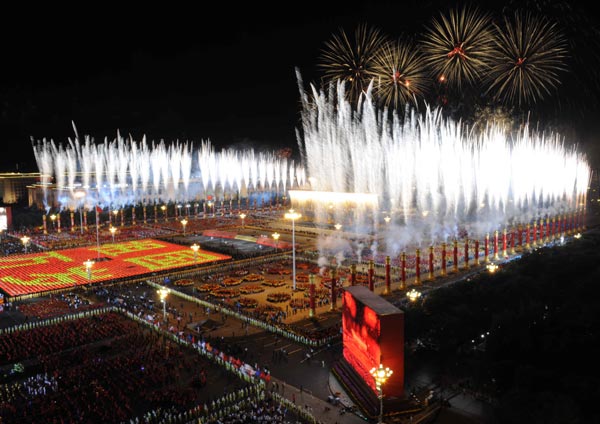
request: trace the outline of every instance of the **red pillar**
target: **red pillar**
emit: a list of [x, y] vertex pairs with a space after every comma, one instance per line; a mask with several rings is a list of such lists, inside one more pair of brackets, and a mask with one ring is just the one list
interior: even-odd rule
[[429, 251], [429, 275], [428, 277], [430, 281], [433, 281], [434, 279], [434, 247], [432, 246], [430, 246]]
[[525, 246], [528, 250], [530, 247], [530, 225], [529, 222], [526, 226], [526, 229]]
[[401, 261], [400, 265], [401, 269], [401, 279], [400, 290], [405, 290], [406, 288], [406, 253], [402, 251], [401, 256]]
[[489, 262], [489, 234], [486, 233], [484, 243], [484, 262]]
[[388, 295], [391, 294], [391, 279], [390, 270], [391, 272], [390, 256], [386, 256], [385, 263], [385, 284], [384, 295]]
[[506, 227], [503, 231], [502, 242], [502, 254], [504, 258], [508, 257], [507, 252], [507, 232]]
[[532, 239], [533, 237], [532, 243], [535, 247], [537, 244], [537, 220], [534, 219], [533, 223], [532, 234]]
[[494, 241], [493, 239], [494, 247], [494, 259], [497, 260], [499, 259], [498, 249], [499, 247], [499, 233], [497, 229], [494, 233]]
[[337, 270], [338, 269], [334, 268], [331, 271], [331, 277], [332, 275], [331, 282], [331, 301], [330, 310], [335, 310], [336, 306], [336, 301], [337, 297], [336, 288]]
[[72, 211], [70, 212], [71, 228], [71, 232], [74, 232], [75, 230], [74, 216], [74, 212]]
[[368, 278], [369, 290], [372, 291], [374, 291], [374, 261], [372, 260], [369, 261]]
[[465, 269], [469, 269], [469, 242], [468, 238], [465, 239], [464, 250], [464, 259], [465, 263], [464, 267]]
[[420, 271], [420, 249], [417, 248], [416, 251], [415, 271], [415, 285], [419, 285], [421, 284]]
[[458, 243], [457, 239], [454, 239], [453, 246], [453, 269], [454, 273], [458, 273]]
[[42, 215], [43, 221], [43, 232], [44, 234], [48, 234], [47, 227], [47, 218], [45, 214]]
[[310, 285], [309, 288], [309, 317], [313, 317], [316, 316], [315, 299], [315, 280], [314, 282], [315, 276], [311, 273], [309, 276]]
[[474, 243], [474, 263], [476, 266], [479, 265], [479, 239], [476, 239]]
[[444, 277], [447, 275], [446, 266], [447, 259], [446, 258], [446, 243], [442, 243], [441, 262], [441, 276]]

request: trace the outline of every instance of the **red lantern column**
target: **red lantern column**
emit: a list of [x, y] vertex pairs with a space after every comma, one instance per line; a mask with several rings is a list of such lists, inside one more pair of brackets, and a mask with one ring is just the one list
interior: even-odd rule
[[434, 247], [432, 246], [430, 246], [429, 251], [429, 274], [428, 279], [431, 281], [435, 280], [434, 279]]
[[515, 238], [516, 240], [515, 233], [516, 230], [514, 226], [511, 230], [510, 237], [510, 245], [511, 247], [510, 252], [513, 256], [516, 252], [515, 247]]
[[400, 290], [405, 290], [406, 288], [406, 253], [402, 251], [401, 256], [401, 261], [400, 265], [401, 269], [401, 279]]
[[420, 249], [417, 248], [416, 251], [415, 273], [415, 285], [419, 285], [421, 284], [420, 271]]
[[71, 228], [71, 232], [75, 232], [74, 214], [74, 211], [72, 211], [70, 212]]
[[533, 238], [532, 242], [532, 246], [537, 246], [537, 220], [534, 219], [533, 223], [532, 234], [532, 238]]
[[385, 288], [383, 294], [387, 295], [391, 294], [391, 281], [390, 268], [391, 270], [390, 257], [386, 255], [385, 264]]
[[374, 290], [374, 261], [372, 260], [369, 261], [368, 278], [369, 290], [373, 292]]
[[135, 206], [132, 206], [132, 225], [135, 225], [136, 223], [136, 219]]
[[502, 254], [504, 258], [508, 257], [507, 250], [507, 231], [506, 227], [503, 231], [502, 244], [503, 248], [502, 250]]
[[446, 243], [442, 243], [441, 262], [441, 276], [443, 277], [447, 276], [446, 265], [447, 260], [446, 257]]
[[458, 273], [458, 243], [457, 239], [454, 239], [453, 246], [453, 269], [454, 273]]
[[494, 247], [494, 260], [498, 260], [499, 258], [498, 250], [499, 242], [499, 233], [497, 229], [494, 233], [494, 241], [493, 239]]
[[331, 271], [331, 277], [332, 275], [331, 282], [331, 302], [330, 309], [331, 311], [335, 310], [336, 306], [336, 301], [337, 297], [336, 292], [336, 284], [337, 270], [338, 269], [334, 268]]
[[87, 213], [89, 212], [85, 211], [84, 211], [83, 215], [84, 223], [84, 227], [87, 231], [88, 228], [87, 219]]
[[485, 263], [489, 262], [489, 234], [486, 233], [484, 243], [484, 261]]
[[310, 285], [309, 288], [309, 317], [312, 317], [316, 316], [315, 299], [315, 278], [314, 274], [311, 273], [309, 276]]

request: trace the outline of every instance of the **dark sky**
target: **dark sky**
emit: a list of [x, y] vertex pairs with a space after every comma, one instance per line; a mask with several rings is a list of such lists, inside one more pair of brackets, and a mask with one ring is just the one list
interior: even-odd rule
[[[298, 2], [256, 7], [251, 1], [243, 7], [229, 2], [214, 3], [208, 10], [189, 8], [164, 6], [152, 10], [146, 3], [138, 9], [100, 7], [70, 10], [25, 10], [4, 16], [0, 31], [3, 40], [0, 86], [0, 171], [36, 170], [30, 139], [52, 138], [58, 142], [74, 135], [71, 121], [75, 121], [79, 134], [90, 134], [97, 139], [114, 138], [117, 129], [138, 139], [145, 134], [149, 140], [210, 140], [217, 146], [296, 147], [295, 129], [299, 124], [299, 97], [294, 68], [299, 68], [306, 83], [317, 80], [320, 75], [316, 66], [324, 42], [341, 27], [350, 33], [358, 23], [369, 23], [394, 37], [404, 34], [415, 35], [427, 21], [452, 7], [447, 1], [364, 2], [359, 6], [346, 2]], [[532, 3], [545, 8], [545, 0]]]

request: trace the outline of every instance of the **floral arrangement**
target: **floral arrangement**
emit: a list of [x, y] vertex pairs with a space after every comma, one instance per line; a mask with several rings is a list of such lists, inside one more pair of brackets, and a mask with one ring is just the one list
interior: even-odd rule
[[245, 276], [249, 274], [249, 271], [245, 269], [241, 269], [239, 270], [233, 271], [231, 274], [236, 277], [241, 277]]
[[286, 282], [283, 280], [266, 280], [261, 283], [264, 285], [272, 287], [281, 287], [286, 285]]
[[194, 284], [193, 280], [189, 279], [179, 279], [174, 282], [174, 285], [180, 287], [191, 286]]
[[212, 290], [210, 293], [213, 297], [230, 298], [238, 297], [240, 292], [236, 289], [222, 288], [217, 288], [219, 289]]
[[222, 280], [222, 284], [227, 287], [236, 286], [241, 284], [242, 282], [242, 280], [241, 279], [233, 278], [227, 277], [229, 278], [225, 278]]
[[291, 295], [289, 293], [283, 292], [274, 292], [276, 293], [271, 293], [267, 295], [267, 301], [269, 301], [275, 303], [279, 303], [288, 301], [291, 299]]
[[212, 291], [220, 288], [220, 285], [216, 284], [207, 283], [203, 284], [198, 287], [198, 291], [203, 292], [212, 292]]
[[258, 302], [256, 299], [245, 297], [241, 297], [238, 301], [242, 308], [255, 308], [258, 306]]
[[253, 273], [247, 275], [242, 279], [245, 281], [252, 282], [256, 282], [264, 280], [264, 278], [262, 275]]
[[244, 286], [239, 289], [240, 293], [245, 294], [251, 294], [260, 293], [264, 291], [265, 290], [263, 286], [253, 284], [249, 284]]

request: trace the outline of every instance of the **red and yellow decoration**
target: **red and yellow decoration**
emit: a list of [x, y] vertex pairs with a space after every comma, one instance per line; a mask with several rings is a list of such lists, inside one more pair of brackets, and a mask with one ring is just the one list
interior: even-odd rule
[[94, 260], [99, 255], [96, 246], [90, 246], [78, 248], [21, 255], [14, 255], [0, 258], [0, 290], [10, 296], [15, 296], [83, 285], [92, 282], [111, 281], [132, 276], [206, 263], [230, 259], [230, 256], [199, 250], [196, 256], [187, 246], [173, 244], [153, 239], [145, 239], [101, 245], [100, 257], [110, 259], [95, 262], [91, 271], [91, 280], [83, 263], [88, 260]]

